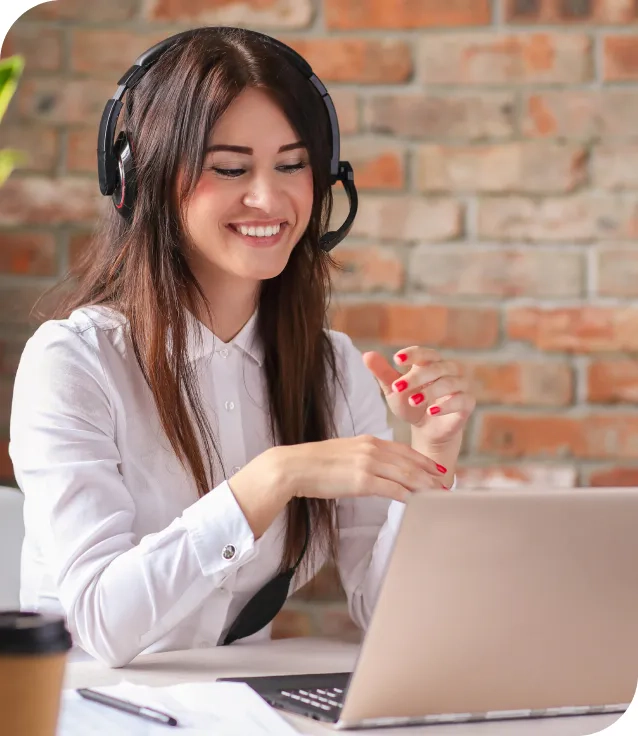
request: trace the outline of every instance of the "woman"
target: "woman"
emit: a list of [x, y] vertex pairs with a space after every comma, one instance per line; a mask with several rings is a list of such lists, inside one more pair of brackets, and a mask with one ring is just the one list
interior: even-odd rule
[[[111, 209], [84, 262], [64, 285], [65, 300], [27, 343], [16, 376], [9, 448], [18, 482], [26, 497], [21, 593], [22, 608], [63, 611], [77, 647], [113, 666], [123, 666], [139, 653], [222, 644], [244, 605], [279, 572], [296, 571], [289, 594], [309, 580], [330, 557], [336, 560], [354, 622], [367, 626], [407, 496], [418, 490], [451, 487], [464, 426], [475, 405], [455, 365], [422, 346], [405, 347], [394, 358], [404, 375], [374, 351], [362, 357], [346, 335], [325, 329], [331, 260], [319, 245], [331, 212], [329, 122], [319, 94], [281, 54], [238, 29], [206, 29], [173, 45], [127, 94], [126, 126], [135, 158], [136, 200], [128, 218]], [[412, 447], [392, 442], [377, 378], [391, 411], [412, 425]], [[269, 637], [269, 625], [258, 630], [255, 639]]]

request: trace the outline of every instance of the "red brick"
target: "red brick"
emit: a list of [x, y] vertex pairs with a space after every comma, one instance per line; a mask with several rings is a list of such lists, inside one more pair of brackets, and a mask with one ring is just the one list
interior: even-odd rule
[[60, 70], [62, 55], [62, 31], [54, 28], [33, 27], [19, 20], [11, 28], [7, 34], [6, 41], [10, 46], [12, 54], [19, 54], [25, 57], [25, 70], [30, 74], [36, 72], [52, 72]]
[[372, 39], [339, 37], [328, 38], [282, 39], [306, 59], [320, 79], [325, 82], [382, 83], [406, 82], [412, 75], [412, 61], [410, 47], [405, 42], [391, 39], [382, 40]]
[[345, 596], [337, 570], [333, 565], [327, 563], [314, 577], [311, 581], [294, 593], [294, 598], [299, 600], [310, 601], [345, 601]]
[[102, 81], [91, 79], [63, 79], [55, 77], [23, 78], [16, 92], [17, 113], [24, 119], [63, 125], [69, 124], [86, 125], [94, 124], [96, 131], [106, 102], [112, 95], [115, 90], [114, 82]]
[[[399, 196], [391, 195], [363, 194], [359, 199], [359, 208], [350, 235], [380, 239], [406, 241], [416, 240], [425, 241], [437, 241], [448, 240], [458, 237], [462, 231], [461, 203], [453, 199], [436, 198], [407, 195]], [[338, 194], [334, 197], [334, 209], [331, 224], [337, 226], [343, 222], [348, 210], [347, 200], [344, 195]]]
[[603, 52], [604, 57], [603, 70], [603, 76], [606, 81], [638, 80], [638, 36], [608, 36], [604, 39]]
[[229, 26], [283, 28], [301, 28], [309, 25], [313, 16], [313, 6], [311, 0], [147, 0], [142, 8], [143, 18], [149, 21], [176, 22], [187, 22], [194, 25], [220, 25]]
[[0, 273], [18, 275], [43, 276], [54, 276], [57, 271], [56, 249], [55, 240], [51, 233], [39, 232], [14, 232], [0, 231]]
[[420, 305], [410, 304], [369, 302], [343, 304], [336, 309], [332, 318], [332, 327], [349, 335], [353, 340], [376, 340], [388, 346], [403, 347], [416, 344], [433, 347], [477, 349], [486, 349], [494, 346], [498, 340], [499, 326], [498, 309], [486, 307], [451, 307], [429, 304]]
[[599, 248], [596, 254], [597, 278], [597, 293], [602, 296], [633, 298], [638, 296], [638, 254], [635, 243], [630, 243], [625, 246], [612, 246]]
[[90, 245], [92, 236], [90, 232], [80, 232], [71, 236], [69, 240], [68, 254], [69, 264], [72, 267], [76, 265], [83, 254]]
[[504, 488], [538, 486], [545, 488], [569, 488], [577, 485], [577, 476], [575, 468], [569, 465], [552, 465], [525, 463], [518, 462], [512, 466], [491, 464], [486, 467], [480, 466], [464, 465], [457, 470], [457, 479], [458, 487], [463, 489], [484, 488]]
[[522, 128], [525, 135], [536, 137], [568, 137], [572, 139], [587, 140], [608, 137], [633, 137], [636, 133], [636, 120], [638, 116], [638, 90], [626, 88], [622, 89], [588, 90], [568, 90], [536, 92], [529, 95], [524, 101], [523, 107], [524, 113]]
[[272, 639], [281, 639], [301, 637], [310, 637], [313, 633], [313, 629], [312, 622], [308, 613], [296, 610], [292, 610], [284, 607], [273, 620], [272, 633]]
[[97, 170], [97, 156], [96, 152], [97, 144], [97, 132], [95, 128], [71, 128], [68, 132], [67, 152], [65, 166], [66, 173], [89, 173], [96, 174]]
[[5, 37], [3, 41], [0, 45], [0, 59], [4, 59], [9, 57], [15, 54], [15, 50], [11, 34], [9, 31]]
[[481, 84], [579, 83], [592, 79], [591, 39], [587, 35], [542, 33], [507, 35], [492, 33], [467, 33], [461, 34], [439, 34], [421, 38], [418, 42], [416, 65], [419, 80], [426, 84]]
[[540, 350], [588, 353], [600, 351], [626, 351], [630, 352], [638, 350], [638, 308], [628, 306], [624, 307], [593, 306], [585, 305], [580, 307], [547, 308], [527, 307], [512, 307], [507, 311], [506, 320], [507, 337], [512, 340], [530, 343]]
[[587, 176], [585, 150], [578, 145], [530, 141], [483, 145], [465, 146], [424, 145], [418, 151], [417, 185], [420, 190], [426, 192], [480, 192], [501, 193], [505, 192], [548, 193], [570, 192], [581, 184]]
[[336, 290], [344, 292], [371, 292], [378, 291], [395, 292], [402, 288], [404, 281], [404, 266], [395, 249], [381, 246], [368, 246], [354, 247], [342, 246], [334, 252], [334, 259], [346, 270], [333, 272], [333, 281]]
[[14, 336], [10, 338], [0, 340], [0, 376], [15, 378], [14, 377], [17, 370], [27, 337]]
[[5, 436], [8, 434], [10, 419], [12, 397], [14, 380], [12, 376], [9, 378], [0, 378], [0, 435]]
[[618, 414], [593, 414], [585, 416], [543, 415], [525, 415], [495, 412], [483, 414], [480, 428], [478, 448], [479, 452], [504, 457], [516, 458], [523, 457], [572, 457], [585, 459], [634, 458], [638, 455], [638, 417], [635, 413], [622, 415]]
[[611, 467], [592, 471], [589, 476], [589, 485], [596, 487], [638, 487], [638, 468], [634, 467]]
[[7, 439], [0, 439], [0, 481], [7, 483], [14, 483], [14, 474], [12, 462], [10, 458], [8, 450], [9, 440]]
[[37, 177], [20, 178], [12, 176], [0, 189], [0, 226], [28, 224], [52, 225], [70, 223], [93, 222], [109, 203], [108, 198], [102, 197], [95, 182], [84, 179], [63, 178], [59, 179], [48, 179]]
[[10, 148], [18, 150], [26, 157], [26, 161], [17, 167], [22, 171], [53, 174], [57, 162], [59, 141], [59, 132], [46, 126], [15, 124], [3, 124], [0, 130], [0, 149]]
[[585, 193], [568, 197], [535, 199], [519, 197], [493, 197], [479, 201], [478, 220], [478, 230], [481, 238], [494, 240], [583, 242], [600, 239], [630, 239], [638, 236], [638, 199]]
[[317, 622], [317, 635], [320, 636], [353, 643], [359, 643], [362, 639], [362, 632], [353, 622], [345, 605], [337, 608], [323, 606], [317, 608], [316, 614]]
[[587, 370], [587, 400], [593, 403], [638, 403], [638, 362], [634, 360], [596, 360], [589, 364]]
[[341, 146], [341, 158], [351, 161], [355, 174], [355, 182], [358, 190], [375, 189], [403, 189], [405, 185], [405, 151], [401, 146], [383, 141], [363, 139], [342, 139]]
[[[40, 323], [33, 311], [37, 301], [49, 287], [56, 282], [52, 279], [45, 283], [37, 284], [21, 283], [19, 279], [3, 285], [0, 291], [0, 327], [4, 326], [10, 330], [17, 328], [33, 328]], [[51, 305], [52, 301], [49, 297], [46, 302], [42, 299], [41, 306], [45, 304]]]
[[552, 249], [488, 248], [460, 246], [454, 247], [449, 246], [441, 247], [421, 245], [413, 249], [408, 271], [412, 283], [433, 295], [514, 297], [518, 296], [551, 297], [581, 296], [584, 289], [585, 262], [582, 254]]
[[557, 2], [557, 0], [539, 0], [533, 3], [526, 4], [534, 9], [527, 12], [522, 11], [520, 0], [501, 0], [504, 7], [504, 16], [507, 22], [514, 23], [532, 24], [583, 23], [614, 24], [625, 24], [637, 21], [637, 9], [633, 0], [593, 0], [586, 3], [579, 0], [568, 2]]
[[600, 188], [617, 190], [638, 188], [638, 145], [625, 143], [613, 143], [597, 146], [593, 149], [591, 171], [592, 185]]
[[491, 19], [490, 0], [458, 0], [448, 3], [437, 0], [422, 0], [415, 2], [408, 0], [394, 0], [390, 3], [386, 0], [324, 0], [324, 9], [327, 28], [336, 30], [374, 28], [386, 30], [393, 29], [427, 28], [465, 26], [479, 26], [489, 24]]
[[443, 95], [428, 91], [427, 95], [410, 93], [377, 95], [366, 100], [364, 111], [365, 126], [372, 131], [422, 139], [458, 139], [475, 140], [487, 138], [494, 139], [511, 137], [515, 131], [515, 98], [511, 92], [452, 93]]
[[330, 95], [335, 107], [339, 122], [340, 134], [345, 135], [356, 133], [359, 129], [359, 122], [358, 101], [356, 93], [349, 89], [343, 89], [335, 88], [330, 91]]
[[544, 360], [520, 360], [516, 361], [469, 359], [460, 359], [464, 374], [470, 382], [473, 394], [479, 404], [503, 404], [529, 406], [564, 406], [570, 404], [573, 398], [573, 373], [569, 363]]
[[86, 2], [86, 0], [55, 0], [41, 3], [30, 10], [22, 17], [30, 21], [35, 20], [66, 20], [76, 22], [84, 20], [92, 22], [131, 20], [137, 15], [141, 0], [109, 0], [109, 2]]
[[100, 29], [74, 28], [72, 32], [70, 60], [72, 71], [116, 81], [114, 70], [118, 69], [123, 72], [129, 64], [147, 49], [170, 35], [163, 31], [139, 33], [132, 31], [113, 29], [104, 30]]

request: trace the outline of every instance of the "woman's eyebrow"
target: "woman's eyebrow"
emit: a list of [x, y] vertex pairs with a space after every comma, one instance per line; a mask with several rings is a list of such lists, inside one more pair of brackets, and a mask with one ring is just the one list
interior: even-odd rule
[[[223, 144], [218, 144], [207, 147], [206, 153], [218, 151], [227, 151], [244, 154], [251, 155], [253, 154], [253, 149], [249, 147]], [[284, 145], [279, 148], [278, 153], [282, 153], [288, 151], [306, 147], [304, 141], [299, 141]]]

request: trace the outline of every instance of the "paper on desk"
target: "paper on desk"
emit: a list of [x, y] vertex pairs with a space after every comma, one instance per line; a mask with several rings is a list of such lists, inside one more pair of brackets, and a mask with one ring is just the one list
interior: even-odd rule
[[145, 720], [81, 698], [74, 690], [66, 690], [63, 695], [61, 713], [57, 736], [158, 736], [236, 736], [292, 736], [299, 733], [246, 684], [225, 682], [191, 683], [156, 688], [123, 682], [117, 685], [95, 689], [119, 698], [167, 712], [178, 720], [180, 726], [175, 728], [154, 724]]

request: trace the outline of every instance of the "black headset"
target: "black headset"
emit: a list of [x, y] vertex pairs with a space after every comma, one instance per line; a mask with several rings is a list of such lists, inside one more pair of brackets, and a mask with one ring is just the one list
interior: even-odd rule
[[[132, 215], [136, 192], [135, 167], [132, 148], [126, 132], [122, 130], [115, 141], [114, 136], [118, 118], [123, 104], [121, 100], [127, 89], [132, 89], [146, 73], [175, 42], [195, 35], [202, 30], [210, 30], [217, 27], [205, 27], [190, 30], [176, 34], [158, 43], [140, 55], [118, 82], [118, 88], [112, 98], [106, 103], [99, 126], [97, 153], [99, 186], [102, 194], [111, 197], [116, 209], [127, 221]], [[350, 230], [358, 209], [358, 199], [351, 163], [339, 160], [340, 138], [338, 121], [334, 105], [325, 87], [304, 58], [287, 45], [267, 35], [244, 29], [232, 29], [274, 47], [310, 82], [320, 95], [328, 113], [331, 130], [332, 146], [330, 168], [330, 180], [331, 186], [341, 181], [347, 194], [350, 208], [346, 219], [338, 230], [325, 233], [319, 242], [323, 250], [329, 251], [345, 238]]]

